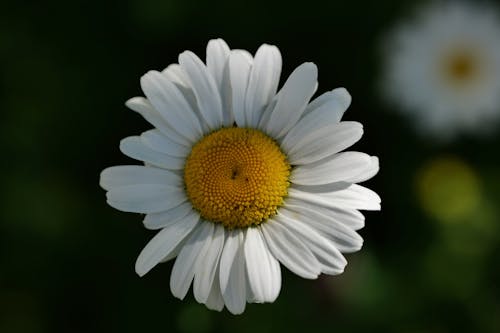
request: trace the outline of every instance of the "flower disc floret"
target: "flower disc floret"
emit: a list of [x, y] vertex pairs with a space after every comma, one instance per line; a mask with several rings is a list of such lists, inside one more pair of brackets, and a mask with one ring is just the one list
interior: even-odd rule
[[245, 128], [234, 128], [222, 128], [210, 134], [201, 139], [193, 148], [187, 159], [185, 167], [184, 178], [187, 194], [194, 208], [199, 211], [201, 216], [205, 219], [213, 222], [220, 223], [229, 228], [241, 228], [260, 224], [276, 214], [278, 207], [282, 205], [289, 185], [290, 166], [285, 155], [275, 141], [261, 131]]

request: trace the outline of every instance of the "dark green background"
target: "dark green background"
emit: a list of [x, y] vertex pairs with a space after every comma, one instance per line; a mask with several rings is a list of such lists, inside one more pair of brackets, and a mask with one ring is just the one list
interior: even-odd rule
[[[294, 332], [399, 332], [404, 333], [437, 332], [500, 332], [499, 210], [497, 206], [500, 193], [498, 134], [487, 137], [463, 136], [443, 144], [415, 134], [410, 120], [401, 116], [378, 97], [377, 83], [381, 74], [379, 45], [385, 33], [418, 3], [391, 1], [260, 2], [230, 1], [191, 2], [178, 0], [68, 1], [10, 1], [0, 4], [0, 182], [0, 332]], [[154, 233], [143, 228], [140, 215], [119, 212], [106, 205], [104, 191], [98, 187], [99, 172], [107, 166], [138, 163], [123, 156], [117, 148], [120, 138], [137, 134], [151, 127], [140, 117], [123, 106], [126, 99], [141, 94], [138, 78], [149, 69], [161, 69], [174, 62], [181, 51], [189, 49], [203, 57], [208, 39], [223, 37], [232, 48], [243, 48], [253, 52], [264, 42], [277, 45], [283, 54], [283, 78], [303, 61], [313, 61], [319, 66], [319, 93], [344, 85], [352, 93], [353, 102], [344, 119], [362, 121], [366, 135], [353, 149], [380, 156], [381, 173], [366, 184], [382, 196], [382, 212], [368, 212], [366, 226], [361, 232], [366, 244], [361, 252], [347, 256], [349, 263], [344, 274], [336, 277], [323, 276], [317, 281], [303, 280], [284, 270], [282, 294], [274, 304], [250, 305], [242, 316], [213, 312], [196, 303], [190, 293], [185, 301], [176, 300], [168, 291], [171, 263], [160, 265], [141, 279], [133, 272], [136, 256]], [[478, 185], [477, 206], [471, 213], [443, 221], [426, 207], [418, 193], [419, 176], [427, 166], [444, 157], [468, 168]], [[449, 178], [427, 190], [440, 190], [434, 199], [443, 202], [443, 209], [460, 201], [467, 188], [454, 191], [462, 176], [449, 173]]]

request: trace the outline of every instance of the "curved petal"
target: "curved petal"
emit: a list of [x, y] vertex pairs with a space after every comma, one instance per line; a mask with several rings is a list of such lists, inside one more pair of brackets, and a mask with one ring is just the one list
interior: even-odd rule
[[183, 179], [177, 174], [167, 170], [153, 167], [148, 167], [137, 165], [123, 165], [121, 166], [116, 166], [107, 168], [102, 171], [100, 177], [100, 185], [103, 189], [108, 190], [117, 187], [132, 185], [145, 184], [166, 185], [182, 187], [183, 185]]
[[251, 57], [250, 60], [245, 52], [238, 50], [234, 50], [229, 57], [229, 72], [232, 94], [232, 110], [236, 124], [240, 127], [248, 127], [251, 125], [246, 121], [245, 114], [245, 98], [247, 91], [252, 64]]
[[205, 304], [209, 309], [217, 311], [221, 311], [224, 307], [224, 300], [222, 296], [219, 281], [219, 267], [217, 264], [215, 275], [210, 293], [207, 300]]
[[136, 184], [112, 188], [106, 194], [108, 204], [116, 209], [127, 212], [144, 213], [154, 213], [164, 211], [176, 206], [187, 200], [187, 198], [183, 190], [177, 187], [166, 185], [144, 184]]
[[189, 51], [186, 51], [179, 55], [179, 63], [186, 74], [188, 78], [195, 95], [201, 115], [211, 130], [215, 130], [222, 127], [223, 121], [222, 103], [220, 94], [214, 79], [208, 72], [207, 68], [199, 58], [193, 53]]
[[316, 129], [314, 131], [304, 135], [301, 139], [296, 141], [297, 143], [288, 150], [288, 155], [290, 159], [290, 163], [294, 165], [299, 165], [313, 163], [337, 153], [351, 146], [359, 140], [363, 134], [363, 128], [361, 124], [357, 122], [342, 122], [338, 123], [331, 123]]
[[331, 120], [335, 122], [339, 122], [343, 115], [350, 105], [352, 100], [351, 96], [345, 88], [341, 87], [332, 90], [321, 95], [309, 103], [304, 112], [304, 116], [317, 109], [323, 109], [331, 110]]
[[266, 105], [269, 103], [276, 93], [281, 72], [282, 62], [281, 54], [277, 47], [264, 44], [257, 50], [254, 60], [249, 79], [245, 102], [245, 122], [248, 127], [256, 128]]
[[120, 149], [122, 153], [134, 159], [142, 161], [158, 167], [173, 170], [179, 170], [183, 169], [185, 163], [183, 159], [167, 155], [156, 151], [150, 148], [144, 144], [139, 136], [132, 136], [121, 140], [120, 145]]
[[186, 158], [191, 150], [187, 147], [179, 144], [173, 141], [166, 136], [161, 133], [161, 131], [155, 129], [141, 133], [141, 140], [145, 145], [154, 150], [174, 157], [182, 158]]
[[379, 162], [378, 157], [374, 156], [371, 156], [371, 163], [364, 168], [360, 173], [352, 177], [346, 179], [345, 181], [351, 182], [353, 183], [357, 183], [365, 181], [371, 178], [377, 174], [379, 170]]
[[225, 127], [229, 127], [233, 126], [234, 120], [233, 114], [231, 108], [231, 87], [229, 75], [229, 60], [230, 50], [224, 40], [220, 39], [215, 39], [208, 42], [206, 56], [207, 70], [214, 79], [219, 91], [221, 98], [223, 117], [223, 124]]
[[223, 74], [226, 63], [230, 53], [230, 49], [227, 44], [224, 40], [219, 38], [220, 39], [213, 39], [208, 42], [206, 52], [206, 66], [208, 71], [214, 79], [214, 80], [219, 87], [221, 86], [223, 79]]
[[172, 64], [165, 68], [161, 73], [169, 80], [173, 82], [182, 94], [197, 117], [204, 133], [208, 132], [209, 129], [202, 116], [197, 104], [196, 97], [193, 90], [190, 86], [189, 80], [179, 64]]
[[214, 231], [209, 242], [208, 248], [204, 254], [200, 255], [196, 264], [196, 268], [193, 286], [193, 292], [196, 300], [200, 303], [206, 303], [211, 292], [217, 270], [219, 266], [219, 262], [223, 247], [224, 247], [224, 227], [221, 225], [214, 225]]
[[244, 244], [244, 252], [249, 282], [253, 295], [253, 301], [258, 303], [265, 302], [273, 302], [279, 294], [281, 287], [281, 271], [279, 263], [271, 253], [268, 248], [262, 234], [261, 227], [247, 229]]
[[241, 314], [244, 310], [246, 306], [247, 292], [247, 278], [245, 268], [245, 259], [243, 249], [244, 233], [240, 230], [233, 230], [229, 232], [221, 257], [219, 273], [219, 280], [224, 301], [227, 308], [232, 314]]
[[302, 115], [310, 99], [317, 88], [317, 67], [312, 63], [304, 63], [295, 69], [291, 74], [280, 91], [277, 96], [277, 102], [272, 112], [268, 122], [261, 124], [272, 137], [276, 138], [281, 138], [295, 125]]
[[196, 270], [196, 265], [199, 259], [199, 257], [204, 255], [210, 244], [210, 241], [213, 234], [214, 224], [208, 222], [202, 221], [198, 227], [193, 232], [178, 255], [172, 270], [170, 278], [170, 288], [173, 295], [180, 299], [184, 299], [189, 289]]
[[173, 141], [179, 144], [183, 145], [190, 148], [192, 144], [190, 140], [185, 138], [173, 129], [163, 118], [160, 114], [151, 104], [146, 98], [142, 97], [135, 97], [126, 101], [125, 105], [132, 110], [138, 113], [151, 124], [158, 129], [165, 135]]
[[180, 65], [176, 63], [172, 64], [171, 64], [164, 69], [161, 73], [169, 80], [173, 83], [179, 86], [181, 86], [187, 88], [189, 87], [189, 82], [187, 78]]
[[331, 275], [337, 275], [342, 273], [347, 263], [347, 261], [336, 247], [333, 242], [331, 242], [321, 235], [315, 230], [299, 220], [295, 220], [287, 217], [279, 213], [273, 220], [273, 222], [281, 224], [284, 228], [287, 228], [295, 234], [313, 253], [320, 264], [321, 268], [321, 272]]
[[278, 223], [274, 223], [274, 220], [271, 220], [266, 223], [262, 224], [262, 231], [267, 245], [272, 255], [276, 258], [286, 267], [291, 271], [300, 276], [307, 279], [316, 279], [321, 272], [320, 264], [311, 251], [305, 244], [286, 228], [282, 225]]
[[338, 250], [343, 253], [349, 253], [357, 251], [362, 247], [363, 241], [360, 235], [348, 227], [332, 219], [332, 217], [324, 215], [315, 211], [303, 211], [299, 212], [286, 209], [281, 209], [280, 211], [281, 215], [305, 224], [312, 228], [324, 236], [335, 245]]
[[365, 216], [358, 211], [359, 210], [334, 207], [325, 207], [317, 204], [293, 198], [287, 198], [286, 203], [286, 210], [289, 211], [291, 215], [294, 219], [298, 219], [298, 213], [305, 214], [310, 211], [314, 211], [330, 218], [334, 221], [338, 222], [354, 230], [358, 230], [364, 227], [365, 223]]
[[161, 115], [166, 122], [177, 132], [182, 136], [194, 143], [203, 135], [202, 127], [194, 111], [189, 105], [184, 96], [173, 82], [169, 80], [163, 75], [156, 71], [150, 71], [141, 77], [141, 86], [146, 96], [155, 108]]
[[143, 276], [155, 266], [163, 259], [169, 255], [176, 247], [198, 224], [199, 220], [199, 216], [191, 216], [191, 218], [180, 221], [177, 223], [163, 229], [154, 236], [144, 248], [141, 252], [135, 264], [135, 271], [139, 276]]
[[348, 180], [355, 176], [360, 174], [372, 164], [372, 160], [370, 156], [366, 154], [357, 152], [342, 152], [344, 153], [339, 153], [326, 161], [320, 161], [311, 164], [301, 165], [293, 169], [291, 176], [291, 181], [296, 184], [303, 185], [319, 185], [326, 184]]
[[290, 150], [296, 145], [301, 143], [303, 138], [327, 126], [331, 126], [339, 123], [340, 119], [339, 113], [340, 115], [345, 111], [344, 106], [340, 101], [331, 98], [303, 116], [291, 130], [286, 135], [282, 143], [283, 149]]
[[146, 215], [143, 221], [144, 226], [148, 229], [153, 230], [163, 228], [175, 223], [184, 218], [189, 214], [197, 214], [199, 217], [199, 213], [194, 210], [190, 202], [187, 201], [166, 211], [155, 213], [151, 213]]
[[315, 204], [320, 206], [337, 208], [369, 210], [380, 210], [380, 205], [381, 199], [374, 191], [356, 184], [352, 184], [349, 188], [329, 193], [311, 193], [298, 190], [292, 187], [288, 189], [288, 194], [290, 198], [294, 198]]

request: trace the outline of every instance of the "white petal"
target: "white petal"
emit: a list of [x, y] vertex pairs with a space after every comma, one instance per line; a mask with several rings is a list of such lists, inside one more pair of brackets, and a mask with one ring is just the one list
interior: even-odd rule
[[255, 228], [248, 228], [246, 234], [244, 245], [244, 252], [249, 282], [253, 295], [253, 302], [273, 302], [279, 294], [281, 287], [281, 271], [279, 263], [269, 250], [264, 240], [261, 229], [261, 227]]
[[273, 223], [273, 220], [270, 220], [266, 223], [262, 224], [262, 231], [268, 247], [273, 256], [276, 258], [291, 271], [300, 276], [307, 279], [316, 279], [321, 272], [321, 265], [308, 247], [289, 230], [279, 223]]
[[191, 148], [192, 142], [181, 135], [172, 128], [172, 126], [167, 123], [160, 114], [151, 104], [148, 100], [143, 97], [135, 97], [130, 99], [125, 103], [127, 107], [140, 114], [150, 123], [161, 131], [165, 135], [175, 142], [179, 144], [184, 145]]
[[352, 100], [351, 96], [345, 88], [337, 88], [329, 92], [324, 93], [309, 103], [304, 112], [304, 116], [313, 111], [317, 109], [323, 109], [331, 110], [332, 121], [339, 122], [343, 115], [350, 105]]
[[239, 230], [232, 230], [228, 236], [221, 258], [220, 264], [219, 277], [223, 298], [226, 306], [229, 311], [234, 314], [242, 314], [245, 308], [247, 297], [247, 275], [245, 269], [245, 258], [243, 248], [244, 237], [243, 236], [243, 231]]
[[135, 271], [139, 276], [143, 276], [163, 259], [171, 253], [176, 247], [198, 224], [199, 220], [199, 216], [191, 216], [191, 218], [182, 220], [177, 223], [163, 229], [154, 236], [144, 248], [141, 252], [135, 264]]
[[297, 123], [287, 134], [283, 140], [282, 146], [286, 151], [290, 151], [295, 146], [301, 143], [302, 139], [318, 130], [327, 126], [331, 126], [339, 123], [340, 118], [339, 116], [340, 110], [344, 111], [340, 102], [335, 99], [330, 99], [325, 103], [321, 104], [319, 107], [304, 115]]
[[243, 233], [238, 230], [231, 230], [226, 234], [226, 238], [223, 251], [220, 260], [220, 272], [219, 276], [221, 289], [224, 294], [227, 287], [230, 275], [231, 268], [240, 247], [243, 243]]
[[184, 299], [188, 291], [194, 276], [196, 268], [196, 264], [200, 256], [204, 255], [210, 243], [211, 238], [213, 234], [214, 224], [202, 220], [198, 227], [194, 230], [177, 257], [170, 276], [170, 288], [173, 295], [180, 299]]
[[329, 241], [312, 228], [303, 222], [286, 217], [282, 214], [278, 214], [273, 220], [273, 222], [281, 224], [284, 228], [287, 228], [295, 234], [313, 253], [321, 266], [321, 271], [326, 274], [335, 275], [340, 274], [343, 272], [347, 262], [339, 250], [335, 247], [334, 243]]
[[189, 80], [179, 64], [170, 64], [166, 69], [161, 72], [167, 79], [174, 83], [179, 90], [182, 94], [197, 117], [204, 133], [209, 131], [208, 127], [200, 113], [194, 92], [190, 85]]
[[288, 150], [283, 146], [290, 159], [290, 163], [294, 165], [308, 164], [315, 162], [339, 152], [349, 147], [359, 140], [363, 134], [363, 128], [361, 124], [357, 122], [345, 122], [325, 124], [324, 126], [317, 128], [312, 132], [306, 133], [301, 133], [302, 137], [296, 140], [296, 144]]
[[186, 158], [190, 151], [188, 147], [179, 144], [173, 141], [161, 133], [158, 129], [143, 132], [140, 137], [143, 143], [152, 149], [159, 152], [175, 157]]
[[219, 266], [219, 261], [224, 244], [224, 228], [221, 224], [215, 225], [214, 223], [214, 231], [209, 244], [208, 248], [204, 254], [200, 256], [196, 265], [196, 269], [193, 287], [193, 292], [196, 300], [200, 303], [206, 303], [212, 289], [216, 272]]
[[329, 207], [349, 209], [374, 210], [380, 210], [380, 205], [381, 199], [376, 193], [369, 189], [353, 183], [349, 188], [329, 193], [311, 193], [298, 190], [296, 188], [290, 187], [288, 191], [289, 197], [294, 198], [315, 204], [320, 206]]
[[[286, 200], [286, 208], [287, 210], [300, 213], [305, 214], [309, 211], [315, 211], [330, 218], [335, 221], [341, 223], [350, 228], [354, 230], [358, 230], [364, 227], [365, 223], [365, 219], [363, 215], [357, 210], [353, 209], [349, 209], [334, 207], [326, 207], [305, 201], [289, 197]], [[295, 219], [299, 217], [294, 217]]]
[[184, 137], [188, 139], [193, 143], [203, 136], [203, 132], [199, 121], [196, 115], [183, 95], [174, 83], [169, 80], [163, 75], [156, 71], [150, 71], [141, 77], [141, 86], [145, 94], [155, 108], [162, 116], [165, 121], [177, 132]]
[[149, 184], [137, 184], [135, 185], [130, 185], [113, 188], [106, 193], [108, 204], [116, 209], [127, 212], [144, 213], [154, 213], [164, 211], [174, 207], [187, 200], [183, 189], [176, 186]]
[[245, 100], [252, 64], [245, 53], [239, 50], [231, 52], [229, 59], [229, 73], [232, 92], [232, 110], [236, 122], [239, 127], [247, 127], [251, 125], [246, 122], [245, 113]]
[[317, 86], [317, 67], [312, 63], [304, 63], [294, 70], [287, 80], [277, 96], [278, 97], [276, 105], [273, 110], [269, 120], [266, 124], [261, 124], [273, 138], [279, 138], [283, 136], [298, 122], [310, 99], [316, 90]]
[[362, 247], [363, 239], [353, 230], [343, 224], [336, 221], [330, 216], [327, 216], [315, 211], [301, 211], [299, 212], [282, 208], [279, 213], [297, 222], [303, 223], [317, 231], [333, 243], [340, 252], [349, 253], [357, 251]]
[[168, 79], [175, 84], [188, 88], [189, 84], [188, 80], [180, 65], [178, 64], [171, 64], [165, 68], [161, 73]]
[[168, 185], [175, 186], [182, 186], [183, 182], [180, 176], [170, 171], [153, 167], [148, 167], [137, 165], [124, 165], [122, 166], [116, 166], [107, 168], [101, 172], [100, 179], [100, 186], [105, 189], [109, 190], [115, 187], [125, 186], [129, 185], [146, 184]]
[[377, 157], [373, 156], [371, 156], [371, 163], [364, 168], [360, 173], [352, 177], [346, 179], [345, 181], [351, 182], [353, 183], [357, 183], [365, 181], [371, 178], [377, 174], [379, 170], [379, 161]]
[[154, 150], [150, 148], [144, 144], [139, 136], [132, 136], [121, 140], [120, 145], [120, 150], [126, 155], [134, 159], [142, 161], [152, 165], [167, 169], [174, 170], [179, 170], [183, 169], [185, 163], [184, 159], [167, 155], [163, 153]]
[[219, 266], [217, 266], [211, 290], [207, 300], [206, 301], [206, 307], [212, 310], [221, 311], [224, 307], [224, 300], [222, 296], [219, 281]]
[[179, 55], [179, 62], [183, 70], [186, 74], [196, 97], [200, 113], [210, 129], [215, 130], [221, 128], [223, 123], [222, 103], [220, 94], [214, 79], [208, 72], [206, 67], [200, 59], [193, 53], [189, 51], [186, 51]]
[[214, 39], [209, 41], [207, 46], [206, 55], [206, 66], [208, 71], [214, 79], [218, 87], [221, 87], [223, 79], [223, 74], [230, 51], [228, 46], [225, 41], [219, 38], [220, 39]]
[[207, 69], [208, 71], [214, 79], [221, 97], [223, 117], [223, 123], [224, 127], [232, 127], [234, 123], [234, 118], [231, 107], [231, 86], [229, 74], [229, 56], [231, 51], [225, 42], [221, 39], [216, 39], [209, 42], [207, 46]]
[[277, 47], [264, 44], [257, 50], [250, 75], [245, 102], [245, 117], [247, 126], [256, 128], [266, 105], [269, 103], [276, 93], [277, 88], [281, 72], [282, 62], [281, 55]]
[[347, 189], [326, 194], [325, 195], [325, 199], [334, 201], [338, 203], [344, 207], [357, 209], [370, 210], [380, 210], [380, 204], [381, 200], [379, 196], [373, 191], [365, 187], [356, 184], [353, 184]]
[[199, 214], [198, 212], [194, 211], [190, 202], [184, 202], [179, 205], [168, 210], [156, 213], [151, 213], [146, 215], [143, 222], [145, 227], [152, 230], [163, 228], [171, 224], [177, 223], [180, 220], [184, 218], [189, 214]]
[[343, 152], [335, 155], [327, 161], [321, 161], [311, 164], [301, 165], [293, 169], [291, 177], [291, 181], [296, 184], [303, 185], [317, 185], [333, 183], [350, 179], [354, 176], [358, 175], [369, 166], [371, 165], [372, 161], [371, 157], [367, 154], [356, 152]]
[[337, 182], [325, 184], [317, 185], [305, 185], [291, 184], [292, 187], [301, 191], [303, 191], [313, 193], [324, 193], [342, 190], [347, 188], [351, 186], [352, 184], [351, 182], [347, 182], [341, 181], [342, 182]]

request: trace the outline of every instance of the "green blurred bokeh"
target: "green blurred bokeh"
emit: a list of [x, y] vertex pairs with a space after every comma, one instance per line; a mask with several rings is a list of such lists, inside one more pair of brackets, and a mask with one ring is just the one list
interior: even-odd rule
[[[499, 198], [500, 192], [498, 134], [485, 138], [461, 137], [453, 143], [438, 144], [416, 135], [409, 121], [384, 105], [377, 95], [377, 80], [380, 75], [378, 45], [387, 31], [417, 3], [392, 0], [357, 2], [336, 1], [314, 2], [246, 2], [242, 1], [192, 2], [176, 0], [80, 1], [9, 1], [0, 3], [0, 146], [1, 150], [0, 263], [0, 332], [262, 332], [380, 332], [389, 333], [500, 332]], [[319, 93], [342, 85], [350, 91], [354, 100], [344, 119], [362, 121], [366, 135], [353, 149], [380, 156], [381, 172], [366, 184], [381, 195], [383, 211], [366, 213], [367, 225], [361, 232], [366, 244], [361, 252], [347, 256], [349, 263], [343, 276], [323, 276], [315, 281], [303, 280], [285, 271], [281, 295], [274, 304], [250, 305], [241, 317], [207, 310], [189, 295], [185, 301], [176, 300], [169, 292], [170, 263], [161, 265], [141, 279], [133, 272], [135, 257], [153, 234], [143, 228], [140, 215], [119, 212], [106, 205], [104, 191], [98, 187], [99, 172], [107, 166], [136, 163], [119, 153], [118, 144], [123, 137], [140, 133], [151, 126], [124, 106], [124, 101], [141, 93], [138, 78], [149, 69], [162, 69], [177, 60], [177, 55], [188, 48], [203, 57], [208, 39], [223, 37], [231, 47], [254, 51], [264, 42], [277, 45], [283, 54], [283, 78], [302, 62], [311, 60], [319, 66]]]

